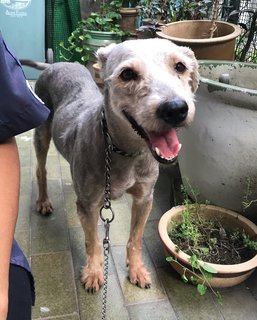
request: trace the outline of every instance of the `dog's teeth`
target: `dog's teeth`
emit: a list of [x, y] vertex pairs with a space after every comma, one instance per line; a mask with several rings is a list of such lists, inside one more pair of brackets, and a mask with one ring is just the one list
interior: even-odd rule
[[179, 144], [179, 147], [178, 152], [181, 150], [182, 144]]
[[161, 156], [160, 150], [156, 147], [155, 146], [155, 151], [158, 156]]

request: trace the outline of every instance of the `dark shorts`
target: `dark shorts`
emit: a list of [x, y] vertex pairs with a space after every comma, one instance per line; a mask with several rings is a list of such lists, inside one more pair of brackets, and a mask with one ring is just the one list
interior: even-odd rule
[[9, 298], [8, 315], [7, 320], [31, 320], [31, 311], [33, 300], [32, 293], [33, 291], [30, 273], [25, 269], [21, 267], [11, 264], [10, 270], [9, 281]]

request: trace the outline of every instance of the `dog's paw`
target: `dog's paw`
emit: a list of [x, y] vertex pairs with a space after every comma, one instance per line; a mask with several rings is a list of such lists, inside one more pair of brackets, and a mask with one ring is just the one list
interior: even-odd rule
[[90, 268], [89, 266], [85, 266], [82, 271], [81, 274], [81, 281], [84, 286], [86, 291], [90, 293], [94, 293], [98, 291], [103, 284], [104, 282], [104, 278], [103, 271], [102, 267], [98, 268], [98, 269], [94, 267], [95, 268]]
[[129, 270], [129, 278], [131, 283], [136, 285], [141, 288], [148, 289], [151, 287], [151, 279], [150, 274], [144, 266], [143, 265], [139, 267], [130, 267]]
[[53, 211], [53, 207], [51, 201], [48, 199], [44, 200], [46, 201], [40, 201], [38, 200], [36, 204], [37, 212], [41, 213], [43, 215], [48, 215], [52, 213]]

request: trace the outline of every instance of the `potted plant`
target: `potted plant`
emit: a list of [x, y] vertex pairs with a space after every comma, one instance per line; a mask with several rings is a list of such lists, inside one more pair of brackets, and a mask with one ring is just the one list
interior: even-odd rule
[[[192, 15], [192, 18], [180, 17], [181, 21], [171, 22], [162, 27], [161, 30], [156, 33], [158, 37], [168, 39], [179, 45], [189, 46], [194, 52], [197, 59], [233, 60], [234, 58], [235, 45], [237, 36], [240, 34], [241, 30], [239, 26], [223, 21], [218, 21], [218, 8], [219, 2], [218, 0], [214, 0], [213, 5], [213, 12], [212, 19], [208, 20], [205, 19], [201, 20], [196, 20]], [[183, 6], [188, 0], [180, 1], [183, 13]], [[203, 14], [199, 17], [202, 18]]]
[[207, 16], [211, 5], [211, 1], [207, 1], [203, 0], [197, 1], [184, 0], [179, 2], [175, 0], [140, 0], [139, 2], [141, 21], [142, 26], [139, 29], [139, 33], [145, 34], [149, 34], [151, 37], [155, 37], [157, 31], [161, 31], [161, 26], [175, 21], [186, 20], [197, 20]]
[[139, 14], [138, 1], [136, 0], [123, 0], [121, 8], [120, 7], [119, 12], [121, 15], [121, 19], [120, 23], [122, 30], [129, 33], [130, 37], [136, 37], [136, 33], [138, 28], [139, 21], [138, 20]]
[[[179, 131], [179, 137], [183, 147], [178, 158], [179, 166], [183, 182], [187, 192], [191, 195], [190, 187], [187, 182], [188, 178], [193, 188], [199, 190], [201, 202], [208, 200], [213, 204], [243, 213], [252, 220], [257, 221], [256, 208], [254, 200], [257, 199], [257, 169], [256, 165], [257, 135], [257, 64], [229, 61], [218, 61], [198, 60], [199, 66], [200, 80], [198, 89], [196, 93], [197, 109], [194, 120], [191, 126]], [[244, 209], [242, 205], [246, 197], [253, 204]]]
[[60, 56], [65, 61], [77, 61], [85, 65], [90, 61], [93, 63], [95, 62], [95, 52], [100, 47], [112, 43], [117, 43], [121, 42], [124, 32], [119, 24], [121, 17], [119, 10], [121, 7], [121, 0], [111, 0], [102, 2], [99, 12], [92, 12], [87, 19], [80, 21], [77, 28], [73, 31], [68, 39], [69, 46], [65, 46], [63, 42], [60, 43]]
[[215, 288], [222, 287], [228, 287], [236, 285], [247, 279], [257, 266], [257, 226], [253, 223], [241, 215], [232, 211], [219, 207], [207, 204], [191, 203], [187, 198], [182, 206], [174, 207], [163, 215], [159, 222], [158, 228], [159, 234], [165, 249], [166, 259], [171, 265], [181, 276], [184, 282], [189, 282], [196, 285], [199, 293], [203, 295], [209, 287], [221, 302], [222, 298], [219, 293]]

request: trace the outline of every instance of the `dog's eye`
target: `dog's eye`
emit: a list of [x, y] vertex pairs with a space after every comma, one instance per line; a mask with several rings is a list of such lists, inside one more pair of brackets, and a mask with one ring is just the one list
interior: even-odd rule
[[185, 72], [186, 68], [186, 67], [183, 63], [179, 62], [177, 64], [176, 62], [175, 69], [178, 73], [182, 73]]
[[129, 68], [126, 69], [121, 72], [120, 76], [123, 81], [127, 81], [136, 80], [138, 79], [138, 75], [133, 69]]

